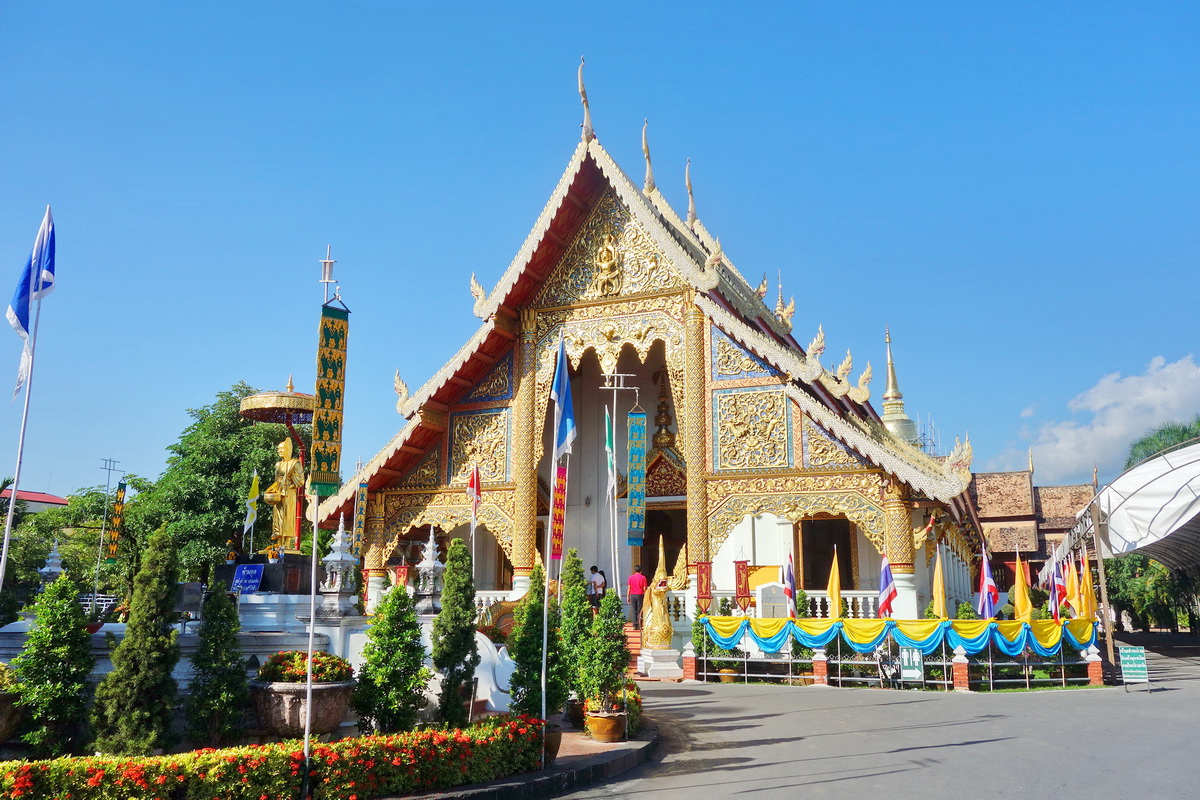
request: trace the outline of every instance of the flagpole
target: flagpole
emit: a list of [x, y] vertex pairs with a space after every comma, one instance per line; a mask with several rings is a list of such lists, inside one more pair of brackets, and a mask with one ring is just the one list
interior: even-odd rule
[[[540, 766], [545, 768], [545, 743], [547, 710], [546, 705], [547, 679], [548, 630], [548, 607], [551, 554], [551, 538], [553, 526], [553, 522], [545, 528], [544, 545], [543, 608], [542, 629], [543, 627], [540, 680], [540, 697], [541, 701], [540, 712], [543, 723], [543, 731]], [[565, 532], [566, 491], [569, 481], [564, 481], [564, 497], [563, 501], [564, 521], [564, 538]], [[570, 453], [565, 455], [564, 466], [569, 478], [569, 463]]]
[[[42, 298], [39, 296], [36, 303], [35, 317], [30, 346], [29, 370], [25, 382], [25, 393], [14, 474], [6, 517], [2, 549], [0, 549], [0, 591], [3, 590], [13, 523], [23, 459], [23, 454], [34, 369], [37, 335], [40, 323], [40, 314]], [[40, 288], [42, 282], [40, 271], [37, 280]]]

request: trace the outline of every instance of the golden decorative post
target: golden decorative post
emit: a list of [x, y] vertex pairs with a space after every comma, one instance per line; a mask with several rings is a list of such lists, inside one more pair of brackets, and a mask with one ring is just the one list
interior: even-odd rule
[[536, 312], [526, 309], [521, 312], [521, 328], [518, 373], [514, 411], [515, 421], [513, 457], [514, 493], [514, 526], [512, 542], [513, 567], [514, 571], [513, 594], [514, 599], [524, 594], [528, 587], [536, 550], [537, 496], [537, 466], [534, 459], [536, 437], [540, 431], [535, 421], [537, 384], [536, 363]]
[[898, 593], [894, 608], [896, 619], [919, 619], [914, 574], [914, 546], [908, 486], [894, 479], [889, 481], [884, 494], [883, 506], [885, 521], [885, 548]]
[[694, 302], [689, 302], [686, 310], [684, 376], [686, 407], [681, 414], [684, 434], [682, 445], [687, 468], [687, 539], [689, 558], [692, 564], [709, 560], [709, 545], [705, 478], [707, 439], [705, 425], [705, 389], [704, 314]]

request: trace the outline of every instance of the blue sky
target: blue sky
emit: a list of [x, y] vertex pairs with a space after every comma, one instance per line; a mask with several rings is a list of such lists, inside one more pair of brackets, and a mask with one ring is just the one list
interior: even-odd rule
[[[641, 180], [640, 126], [647, 116], [658, 185], [680, 210], [686, 207], [682, 167], [689, 156], [699, 215], [750, 280], [782, 272], [785, 294], [797, 296], [796, 337], [805, 344], [823, 323], [832, 367], [847, 348], [876, 367], [875, 397], [882, 391], [883, 326], [890, 323], [900, 379], [910, 412], [934, 420], [947, 448], [969, 430], [979, 469], [1021, 468], [1031, 445], [1042, 482], [1114, 477], [1127, 444], [1150, 425], [1200, 412], [1194, 289], [1200, 245], [1200, 8], [1193, 4], [879, 3], [829, 4], [518, 4], [49, 2], [0, 4], [0, 257], [14, 285], [47, 202], [55, 206], [59, 287], [45, 302], [22, 487], [61, 494], [103, 481], [102, 458], [154, 477], [194, 408], [240, 379], [263, 389], [311, 385], [320, 290], [318, 261], [331, 243], [351, 321], [344, 464], [369, 459], [399, 427], [391, 378], [397, 367], [415, 390], [476, 330], [467, 282], [474, 271], [489, 290], [521, 245], [578, 141], [580, 114], [574, 71], [582, 53], [597, 135], [627, 172]], [[11, 474], [22, 405], [0, 406], [0, 473]], [[5, 357], [15, 377], [20, 341], [10, 333]]]

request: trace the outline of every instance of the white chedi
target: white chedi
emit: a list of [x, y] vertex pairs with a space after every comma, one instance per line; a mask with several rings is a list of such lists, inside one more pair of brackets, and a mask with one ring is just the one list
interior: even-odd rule
[[338, 528], [332, 540], [329, 554], [321, 559], [325, 572], [325, 579], [320, 588], [322, 592], [333, 593], [352, 593], [356, 587], [356, 569], [359, 560], [351, 551], [344, 525], [344, 515], [340, 515]]

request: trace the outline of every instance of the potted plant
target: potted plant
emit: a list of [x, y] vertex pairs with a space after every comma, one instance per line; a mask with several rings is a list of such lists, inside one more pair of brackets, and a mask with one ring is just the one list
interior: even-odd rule
[[6, 663], [0, 662], [0, 743], [7, 741], [14, 734], [22, 716], [22, 708], [18, 703], [20, 698], [16, 671]]
[[[307, 707], [306, 675], [308, 664], [307, 651], [281, 651], [273, 655], [262, 665], [255, 681], [250, 681], [251, 697], [260, 728], [285, 738], [294, 738], [304, 735]], [[335, 655], [319, 651], [312, 654], [313, 690], [312, 733], [323, 734], [335, 731], [347, 714], [355, 685], [352, 668], [348, 661]]]
[[587, 597], [587, 584], [582, 563], [575, 548], [569, 548], [564, 560], [561, 575], [562, 596], [559, 632], [564, 663], [564, 670], [568, 678], [569, 697], [566, 704], [566, 718], [575, 729], [583, 729], [585, 721], [582, 694], [578, 685], [578, 662], [582, 644], [588, 637], [593, 616]]
[[626, 731], [627, 719], [621, 693], [625, 686], [625, 673], [630, 657], [624, 631], [625, 620], [619, 593], [614, 591], [605, 593], [598, 613], [592, 623], [589, 636], [581, 645], [578, 664], [580, 690], [585, 702], [585, 723], [592, 738], [602, 742], [613, 742], [623, 740]]
[[552, 764], [561, 744], [562, 730], [560, 725], [549, 722], [548, 718], [557, 714], [567, 700], [568, 686], [563, 649], [560, 639], [560, 612], [552, 594], [548, 611], [544, 608], [543, 599], [544, 584], [541, 566], [535, 566], [531, 578], [529, 590], [516, 609], [514, 625], [509, 638], [510, 654], [516, 667], [510, 678], [510, 710], [514, 713], [539, 719], [543, 717], [543, 697], [541, 679], [543, 636], [543, 611], [548, 622], [546, 641], [546, 676], [544, 706], [547, 719], [545, 729], [544, 767]]

